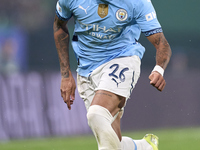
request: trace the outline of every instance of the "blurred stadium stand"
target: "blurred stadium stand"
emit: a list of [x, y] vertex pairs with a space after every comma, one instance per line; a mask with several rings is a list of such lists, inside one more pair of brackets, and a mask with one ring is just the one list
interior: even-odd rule
[[[56, 0], [36, 0], [32, 1], [22, 0], [0, 0], [0, 140], [4, 140], [16, 138], [38, 137], [51, 136], [62, 136], [76, 134], [90, 133], [85, 117], [84, 106], [77, 93], [77, 101], [74, 106], [74, 110], [68, 112], [66, 107], [62, 102], [59, 92], [60, 79], [58, 58], [53, 38], [53, 25]], [[199, 47], [200, 31], [199, 9], [200, 1], [195, 0], [187, 1], [178, 0], [156, 1], [152, 1], [156, 9], [157, 15], [162, 26], [166, 37], [170, 44], [173, 52], [172, 58], [165, 75], [167, 81], [167, 85], [165, 91], [161, 93], [158, 92], [149, 85], [148, 76], [155, 63], [155, 49], [146, 38], [142, 35], [140, 41], [146, 48], [146, 52], [142, 61], [142, 75], [132, 95], [131, 100], [128, 101], [122, 123], [123, 130], [129, 130], [151, 128], [171, 127], [194, 126], [199, 126], [200, 104], [199, 84], [200, 74], [200, 45]], [[71, 47], [70, 56], [70, 64], [75, 77], [76, 61]], [[73, 32], [73, 19], [70, 19], [68, 26], [71, 35]], [[153, 123], [148, 126], [149, 121]], [[81, 125], [81, 128], [75, 125]]]

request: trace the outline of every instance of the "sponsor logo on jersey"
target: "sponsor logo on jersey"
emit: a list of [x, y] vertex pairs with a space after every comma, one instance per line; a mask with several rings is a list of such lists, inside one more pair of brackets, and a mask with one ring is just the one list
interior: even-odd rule
[[147, 21], [150, 21], [156, 18], [156, 12], [152, 12], [146, 15], [145, 16]]
[[116, 13], [116, 18], [120, 21], [125, 21], [127, 19], [128, 15], [126, 10], [124, 9], [119, 9]]
[[102, 18], [106, 17], [108, 14], [108, 5], [106, 4], [99, 4], [98, 9], [98, 15]]
[[119, 33], [121, 32], [122, 28], [123, 27], [109, 28], [105, 26], [101, 26], [98, 24], [86, 24], [78, 20], [79, 23], [81, 28], [85, 30], [85, 33], [92, 36], [93, 37], [95, 37], [99, 39], [110, 39], [108, 40], [115, 38], [118, 34]]

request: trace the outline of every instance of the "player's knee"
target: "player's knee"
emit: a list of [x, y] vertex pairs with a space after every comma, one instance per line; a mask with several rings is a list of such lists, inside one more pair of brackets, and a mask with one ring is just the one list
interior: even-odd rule
[[91, 127], [93, 122], [94, 122], [96, 114], [95, 114], [93, 110], [89, 108], [87, 114], [88, 125]]
[[113, 122], [113, 118], [109, 111], [105, 108], [101, 106], [97, 105], [93, 105], [89, 107], [87, 115], [88, 123], [90, 127], [102, 126], [100, 125], [103, 124], [105, 123], [105, 121], [110, 124]]

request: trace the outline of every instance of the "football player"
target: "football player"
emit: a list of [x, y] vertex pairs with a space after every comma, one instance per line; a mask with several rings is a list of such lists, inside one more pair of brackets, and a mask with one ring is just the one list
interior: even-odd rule
[[56, 7], [56, 14], [54, 24], [54, 37], [60, 63], [61, 77], [61, 95], [64, 101], [70, 110], [75, 98], [75, 92], [76, 86], [75, 81], [70, 70], [69, 57], [69, 34], [67, 26], [68, 20], [73, 17], [75, 22], [75, 26], [72, 43], [73, 48], [78, 62], [77, 75], [77, 83], [78, 91], [86, 106], [88, 123], [96, 138], [99, 150], [158, 150], [158, 137], [152, 134], [147, 134], [142, 140], [134, 140], [129, 137], [121, 137], [120, 120], [123, 114], [125, 105], [132, 91], [135, 86], [140, 75], [140, 70], [141, 60], [146, 49], [138, 42], [141, 32], [145, 35], [150, 42], [155, 46], [156, 52], [156, 64], [149, 76], [150, 84], [162, 92], [166, 84], [163, 75], [171, 56], [171, 49], [163, 33], [160, 23], [159, 23], [153, 6], [150, 0], [58, 0]]

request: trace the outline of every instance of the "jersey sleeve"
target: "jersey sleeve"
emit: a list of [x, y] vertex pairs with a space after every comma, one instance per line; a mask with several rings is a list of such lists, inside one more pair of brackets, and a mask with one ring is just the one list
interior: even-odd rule
[[149, 36], [153, 34], [162, 32], [162, 29], [160, 24], [157, 18], [157, 16], [154, 8], [151, 2], [151, 0], [138, 0], [138, 2], [135, 8], [134, 12], [134, 16], [136, 20], [136, 21], [140, 27], [142, 32], [145, 36]]
[[59, 19], [64, 20], [62, 21], [66, 21], [69, 20], [72, 16], [72, 12], [70, 10], [70, 0], [58, 0], [56, 6], [56, 13]]

